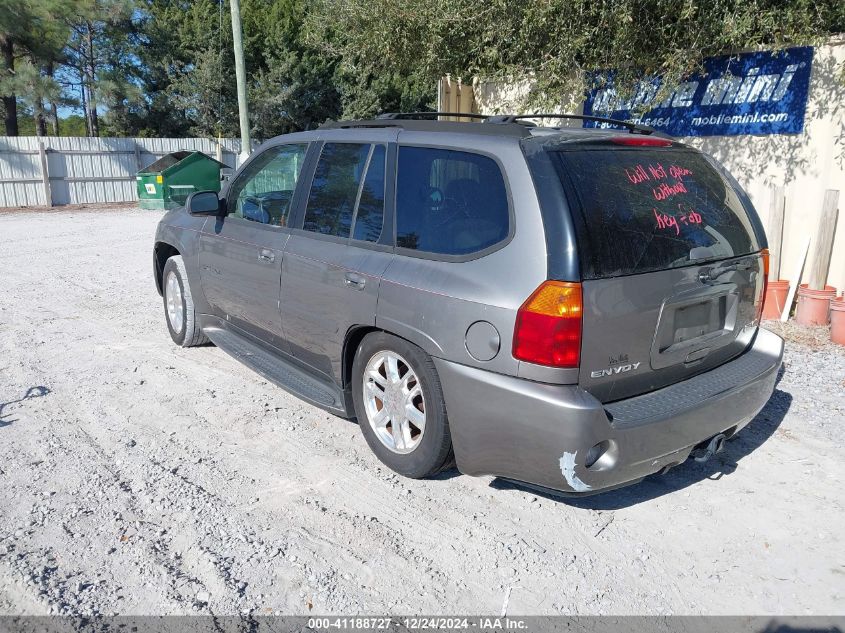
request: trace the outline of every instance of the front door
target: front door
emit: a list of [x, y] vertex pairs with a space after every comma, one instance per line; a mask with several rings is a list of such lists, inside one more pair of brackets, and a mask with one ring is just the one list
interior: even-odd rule
[[199, 260], [201, 283], [206, 299], [220, 317], [253, 335], [280, 348], [285, 348], [279, 309], [281, 269], [285, 246], [290, 236], [288, 223], [295, 200], [296, 186], [308, 146], [303, 143], [270, 147], [250, 160], [232, 182], [225, 194], [228, 216], [221, 218], [208, 218], [200, 235]]
[[305, 206], [302, 228], [294, 230], [287, 245], [282, 274], [282, 315], [292, 355], [340, 384], [342, 379], [341, 358], [346, 333], [355, 325], [374, 325], [380, 278], [393, 257], [392, 231], [383, 231], [388, 148], [388, 142], [345, 142], [327, 140], [323, 145]]

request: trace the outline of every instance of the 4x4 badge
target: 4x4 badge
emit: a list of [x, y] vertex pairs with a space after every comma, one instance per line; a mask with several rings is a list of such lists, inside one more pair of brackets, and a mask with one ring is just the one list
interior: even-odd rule
[[641, 363], [640, 361], [635, 363], [630, 363], [591, 372], [591, 378], [599, 378], [632, 371], [637, 370]]

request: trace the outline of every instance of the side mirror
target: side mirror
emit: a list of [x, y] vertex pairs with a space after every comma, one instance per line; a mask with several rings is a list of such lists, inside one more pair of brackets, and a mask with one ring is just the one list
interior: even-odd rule
[[221, 202], [216, 192], [212, 191], [199, 191], [191, 194], [187, 199], [186, 204], [186, 208], [191, 215], [218, 215], [221, 210]]

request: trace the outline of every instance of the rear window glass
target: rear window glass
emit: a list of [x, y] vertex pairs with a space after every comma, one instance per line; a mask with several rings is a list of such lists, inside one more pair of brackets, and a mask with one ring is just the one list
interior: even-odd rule
[[570, 200], [575, 222], [584, 278], [596, 278], [633, 274], [682, 266], [752, 253], [760, 249], [751, 222], [735, 190], [704, 156], [696, 152], [675, 149], [657, 150], [626, 149], [553, 151], [555, 164]]
[[400, 247], [436, 254], [463, 255], [479, 252], [504, 240], [509, 235], [509, 213], [507, 192], [501, 170], [493, 159], [478, 154], [442, 149], [405, 146], [399, 148], [397, 187], [396, 245]]

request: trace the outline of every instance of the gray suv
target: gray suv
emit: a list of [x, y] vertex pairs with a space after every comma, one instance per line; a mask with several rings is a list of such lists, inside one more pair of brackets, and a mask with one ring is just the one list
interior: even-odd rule
[[427, 477], [453, 465], [467, 475], [490, 475], [566, 493], [592, 493], [635, 482], [693, 458], [707, 459], [754, 418], [771, 396], [782, 357], [783, 340], [760, 326], [768, 260], [764, 232], [748, 197], [729, 174], [704, 153], [634, 125], [615, 121], [616, 128], [539, 127], [518, 116], [478, 117], [472, 122], [428, 120], [419, 115], [384, 115], [374, 120], [331, 123], [315, 131], [280, 136], [263, 144], [217, 194], [199, 191], [160, 220], [154, 244], [155, 279], [173, 341], [185, 347], [210, 341], [279, 386], [339, 416], [356, 418], [372, 451], [390, 468], [408, 477]]

